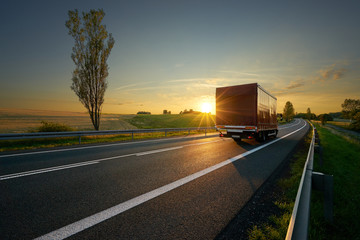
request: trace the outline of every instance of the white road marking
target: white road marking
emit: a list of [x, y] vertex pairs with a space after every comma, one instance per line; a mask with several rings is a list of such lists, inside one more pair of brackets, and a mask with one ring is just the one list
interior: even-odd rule
[[73, 164], [66, 165], [54, 167], [41, 169], [37, 170], [28, 171], [24, 172], [11, 174], [0, 176], [0, 181], [9, 179], [22, 177], [27, 176], [44, 173], [62, 170], [72, 168], [80, 167], [99, 163], [99, 161], [88, 161], [90, 162], [85, 162], [81, 163]]
[[[92, 146], [78, 147], [73, 148], [59, 149], [42, 151], [32, 152], [22, 153], [12, 154], [0, 155], [0, 158], [11, 157], [21, 156], [39, 154], [48, 153], [59, 152], [72, 151], [85, 149], [94, 148], [105, 147], [109, 147], [119, 145], [137, 144], [141, 143], [154, 142], [163, 141], [174, 140], [188, 138], [190, 137], [177, 137], [179, 138], [168, 139], [170, 138], [164, 139], [147, 140], [136, 142], [132, 142], [118, 143], [99, 145]], [[292, 127], [297, 125], [300, 123], [300, 119], [299, 122], [293, 125], [285, 127], [279, 127], [279, 129], [283, 129]], [[194, 136], [191, 138], [195, 138], [198, 136]], [[218, 133], [214, 134], [212, 135], [218, 135], [216, 134]], [[210, 135], [210, 133], [207, 134]]]
[[180, 147], [176, 147], [166, 148], [154, 150], [140, 153], [137, 153], [136, 156], [141, 156], [151, 154], [163, 152], [168, 151], [175, 150], [183, 148], [183, 146], [178, 146]]
[[299, 125], [301, 121], [298, 119], [296, 119], [294, 124], [289, 125], [287, 124], [283, 127], [280, 126], [279, 128], [280, 130], [293, 127]]
[[199, 145], [217, 142], [222, 140], [214, 140], [216, 141], [211, 141], [199, 143], [189, 144], [182, 146], [167, 148], [160, 149], [149, 151], [129, 154], [110, 157], [100, 159], [92, 160], [80, 163], [65, 165], [54, 167], [35, 170], [17, 173], [0, 176], [0, 181], [16, 178], [22, 177], [39, 174], [45, 173], [62, 170], [78, 167], [84, 166], [97, 163], [104, 161], [112, 160], [132, 156], [140, 156], [158, 153], [174, 150], [180, 149], [184, 147], [194, 146]]
[[89, 228], [106, 220], [122, 213], [128, 210], [148, 201], [168, 192], [194, 180], [198, 178], [236, 161], [244, 157], [260, 150], [285, 138], [301, 130], [306, 126], [306, 121], [302, 127], [280, 138], [274, 140], [244, 153], [224, 161], [215, 165], [193, 174], [144, 194], [105, 210], [83, 219], [68, 225], [64, 227], [54, 231], [35, 239], [36, 240], [42, 240], [47, 239], [51, 240], [60, 239], [64, 239]]
[[194, 146], [203, 145], [209, 143], [213, 143], [221, 141], [232, 140], [231, 138], [222, 138], [224, 139], [219, 139], [211, 141], [205, 142], [196, 143], [184, 145], [183, 147]]

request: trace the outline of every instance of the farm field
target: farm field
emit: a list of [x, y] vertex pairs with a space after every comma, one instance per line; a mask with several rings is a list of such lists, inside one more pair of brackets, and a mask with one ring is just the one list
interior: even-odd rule
[[351, 122], [349, 121], [329, 121], [326, 123], [341, 127], [348, 129], [349, 129]]
[[[33, 131], [41, 125], [41, 121], [55, 122], [65, 124], [77, 130], [94, 130], [89, 115], [85, 112], [73, 112], [51, 111], [37, 110], [15, 109], [8, 109], [0, 108], [0, 133], [20, 133]], [[134, 129], [137, 128], [126, 121], [128, 119], [132, 118], [136, 115], [107, 114], [102, 114], [102, 119], [100, 127], [100, 130]]]
[[[90, 119], [86, 112], [71, 112], [53, 111], [37, 110], [15, 109], [8, 109], [0, 108], [0, 133], [20, 133], [34, 131], [40, 126], [42, 121], [52, 122], [64, 124], [76, 130], [94, 130]], [[210, 127], [215, 125], [215, 116], [206, 114], [193, 114], [153, 115], [134, 115], [112, 114], [102, 114], [100, 130], [112, 130], [139, 129], [164, 128], [175, 128], [198, 127]]]
[[127, 121], [138, 128], [144, 129], [161, 128], [176, 128], [199, 127], [211, 127], [215, 126], [215, 117], [216, 116], [202, 113], [198, 114], [183, 114], [161, 115], [137, 115], [131, 118], [128, 118]]

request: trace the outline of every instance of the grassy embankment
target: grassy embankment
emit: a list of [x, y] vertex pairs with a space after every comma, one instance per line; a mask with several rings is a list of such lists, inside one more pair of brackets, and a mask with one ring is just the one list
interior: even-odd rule
[[284, 239], [286, 235], [289, 222], [292, 212], [296, 196], [302, 173], [307, 156], [312, 136], [312, 131], [309, 131], [308, 135], [304, 139], [299, 145], [296, 151], [290, 160], [290, 169], [289, 176], [280, 179], [275, 183], [279, 186], [275, 189], [279, 189], [278, 197], [274, 204], [279, 210], [279, 214], [270, 216], [269, 219], [265, 220], [265, 223], [259, 226], [257, 225], [253, 226], [253, 228], [248, 231], [248, 235], [250, 240]]
[[328, 121], [327, 124], [329, 124], [341, 127], [347, 129], [351, 130], [350, 125], [351, 123], [348, 121]]
[[[210, 116], [206, 114], [185, 114], [181, 115], [120, 115], [117, 119], [112, 116], [110, 120], [105, 120], [106, 124], [110, 127], [106, 128], [102, 128], [102, 130], [110, 130], [115, 129], [113, 125], [118, 126], [126, 126], [126, 128], [117, 128], [120, 129], [136, 129], [171, 128], [207, 127], [214, 126], [214, 116]], [[0, 141], [0, 151], [30, 149], [46, 147], [63, 146], [78, 144], [78, 137], [71, 137], [73, 138], [39, 139], [4, 141]], [[120, 141], [127, 141], [132, 139], [131, 134], [124, 134], [122, 135], [92, 136], [82, 137], [81, 141], [85, 144], [88, 143], [113, 142]], [[139, 139], [156, 138], [165, 137], [163, 132], [158, 133], [144, 133], [134, 134], [134, 139]], [[184, 132], [171, 132], [167, 133], [167, 137], [185, 135], [189, 135], [188, 131]], [[59, 119], [64, 119], [61, 117], [52, 117], [51, 119], [59, 123]], [[74, 130], [84, 129], [80, 124]], [[191, 131], [190, 134], [196, 134], [203, 131]], [[32, 127], [27, 130], [33, 131], [37, 128]], [[41, 118], [46, 120], [46, 115]]]
[[[323, 149], [323, 166], [319, 167], [318, 155], [315, 153], [314, 171], [322, 172], [334, 176], [334, 224], [326, 223], [323, 216], [323, 199], [322, 192], [312, 191], [310, 228], [309, 239], [360, 239], [360, 221], [358, 213], [360, 212], [360, 144], [357, 142], [350, 141], [340, 135], [336, 135], [330, 131], [316, 124]], [[304, 147], [294, 155], [294, 160], [291, 167], [291, 177], [279, 180], [279, 184], [285, 193], [275, 204], [281, 209], [282, 213], [278, 216], [271, 216], [268, 223], [259, 226], [255, 226], [249, 232], [249, 239], [284, 239], [285, 237], [295, 198], [307, 153], [308, 147]], [[309, 135], [305, 141], [309, 143], [310, 140]]]
[[316, 124], [323, 149], [323, 166], [320, 166], [316, 156], [314, 163], [314, 170], [334, 176], [334, 221], [332, 224], [324, 222], [323, 213], [323, 203], [322, 194], [317, 192], [313, 191], [312, 199], [311, 212], [310, 239], [360, 239], [360, 216], [359, 218], [360, 207], [360, 143], [340, 134]]

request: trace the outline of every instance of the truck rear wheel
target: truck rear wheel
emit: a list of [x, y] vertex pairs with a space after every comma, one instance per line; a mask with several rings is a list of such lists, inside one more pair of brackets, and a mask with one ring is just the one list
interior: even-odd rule
[[265, 131], [262, 131], [258, 133], [256, 139], [256, 140], [260, 142], [264, 142], [266, 139], [266, 135]]
[[266, 141], [267, 135], [267, 134], [264, 130], [262, 133], [262, 137], [261, 141], [263, 142]]

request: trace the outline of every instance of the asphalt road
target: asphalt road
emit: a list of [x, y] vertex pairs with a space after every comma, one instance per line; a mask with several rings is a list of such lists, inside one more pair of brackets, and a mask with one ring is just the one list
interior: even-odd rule
[[261, 143], [249, 139], [237, 144], [231, 139], [224, 139], [217, 136], [176, 138], [135, 142], [82, 146], [15, 153], [4, 153], [0, 155], [0, 239], [62, 239], [66, 238], [73, 239], [213, 239], [233, 218], [286, 157], [306, 133], [309, 127], [305, 121], [297, 119], [294, 123], [280, 126], [278, 137]]

